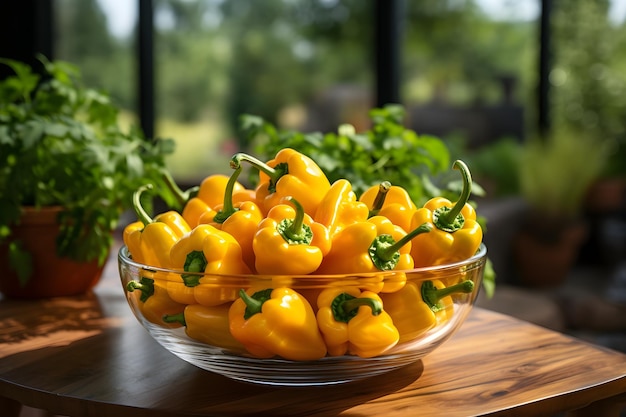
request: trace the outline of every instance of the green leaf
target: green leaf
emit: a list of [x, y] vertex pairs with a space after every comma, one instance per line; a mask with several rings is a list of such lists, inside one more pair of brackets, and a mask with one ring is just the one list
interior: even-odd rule
[[43, 124], [43, 123], [38, 126], [45, 132], [46, 136], [47, 135], [60, 138], [68, 135], [71, 130], [71, 127], [58, 123], [49, 123]]
[[22, 142], [23, 149], [27, 150], [34, 146], [42, 139], [44, 131], [45, 125], [37, 120], [33, 120], [27, 122], [16, 129], [17, 135], [21, 138]]
[[139, 155], [130, 153], [126, 155], [126, 162], [128, 169], [128, 175], [135, 177], [140, 177], [143, 172], [143, 161]]
[[[15, 60], [0, 58], [0, 63], [7, 65], [17, 74], [13, 77], [8, 77], [3, 83], [2, 91], [6, 94], [7, 91], [12, 90], [24, 99], [28, 99], [32, 91], [35, 89], [41, 77], [33, 72], [29, 65]], [[15, 99], [15, 96], [9, 98], [11, 101]]]
[[33, 273], [33, 263], [32, 256], [30, 253], [23, 249], [21, 243], [13, 241], [9, 243], [8, 247], [9, 249], [9, 266], [17, 273], [19, 281], [22, 286], [26, 285]]
[[485, 291], [487, 298], [492, 298], [495, 293], [496, 283], [496, 273], [493, 267], [492, 262], [489, 257], [487, 258], [484, 271], [483, 276], [482, 286]]
[[383, 149], [387, 150], [398, 149], [404, 149], [405, 145], [405, 141], [402, 138], [398, 137], [387, 137], [383, 142]]

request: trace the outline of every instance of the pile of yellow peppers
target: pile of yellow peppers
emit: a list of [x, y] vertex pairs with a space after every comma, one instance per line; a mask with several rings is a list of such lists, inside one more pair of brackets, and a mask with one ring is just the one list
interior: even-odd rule
[[[125, 228], [123, 238], [133, 260], [144, 265], [172, 270], [166, 273], [146, 267], [140, 279], [128, 283], [126, 290], [146, 319], [157, 325], [170, 328], [183, 327], [189, 338], [221, 348], [240, 352], [259, 358], [279, 357], [290, 360], [316, 360], [326, 356], [354, 355], [373, 358], [387, 352], [399, 343], [410, 341], [448, 320], [454, 313], [453, 296], [474, 291], [474, 282], [460, 275], [454, 279], [411, 280], [406, 277], [412, 268], [446, 264], [467, 259], [477, 252], [483, 236], [475, 211], [468, 202], [472, 182], [469, 170], [462, 161], [455, 161], [452, 167], [462, 172], [464, 188], [456, 203], [437, 196], [418, 208], [402, 187], [385, 182], [370, 188], [357, 198], [348, 179], [341, 179], [331, 184], [319, 166], [307, 156], [288, 147], [279, 151], [271, 161], [263, 162], [245, 153], [234, 154], [230, 162], [233, 176], [209, 175], [199, 186], [196, 194], [188, 198], [181, 212], [172, 210], [150, 217], [141, 205], [141, 195], [151, 190], [150, 184], [135, 192], [134, 203], [138, 220]], [[247, 189], [237, 180], [245, 163], [258, 169], [259, 179], [256, 189]], [[341, 275], [326, 285], [302, 285], [301, 275]], [[265, 280], [244, 280], [251, 275], [265, 276]]]

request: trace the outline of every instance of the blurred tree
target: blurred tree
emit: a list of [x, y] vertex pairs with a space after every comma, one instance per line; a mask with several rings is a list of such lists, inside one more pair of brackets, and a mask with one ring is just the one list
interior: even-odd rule
[[239, 115], [246, 113], [256, 114], [275, 124], [280, 110], [291, 105], [302, 105], [308, 103], [316, 93], [341, 82], [362, 83], [370, 79], [371, 30], [369, 26], [371, 2], [348, 0], [337, 1], [307, 0], [300, 1], [268, 0], [262, 2], [250, 2], [246, 0], [231, 0], [223, 3], [221, 8], [224, 18], [222, 28], [232, 42], [232, 64], [229, 69], [230, 85], [230, 95], [227, 102], [229, 119], [233, 126], [237, 126]]
[[96, 0], [57, 0], [58, 4], [57, 9], [60, 13], [60, 24], [63, 29], [61, 33], [66, 32], [73, 36], [67, 36], [59, 46], [58, 51], [66, 55], [74, 57], [94, 55], [95, 54], [110, 55], [114, 52], [115, 46], [114, 42], [108, 30], [106, 17]]
[[493, 103], [502, 100], [500, 81], [503, 76], [513, 77], [523, 86], [516, 91], [518, 101], [525, 101], [532, 97], [522, 94], [533, 80], [528, 77], [532, 74], [536, 49], [533, 22], [515, 21], [496, 21], [485, 15], [473, 0], [463, 1], [446, 0], [436, 1], [407, 2], [407, 29], [404, 53], [404, 70], [406, 86], [406, 102], [415, 103], [437, 100], [459, 105], [481, 102]]
[[626, 56], [622, 52], [626, 46], [626, 26], [613, 23], [609, 17], [610, 0], [561, 0], [555, 2], [553, 28], [554, 37], [553, 41], [554, 65], [550, 78], [552, 86], [552, 114], [555, 129], [566, 128], [600, 140], [607, 140], [614, 144], [615, 162], [606, 170], [617, 170], [625, 173], [624, 159], [626, 128], [623, 123], [626, 118]]
[[134, 79], [131, 52], [131, 43], [127, 40], [115, 38], [108, 30], [106, 16], [103, 12], [97, 0], [58, 0], [55, 8], [57, 23], [57, 28], [55, 42], [55, 58], [72, 62], [80, 67], [85, 85], [107, 91], [118, 106], [129, 109], [135, 108]]
[[165, 117], [188, 123], [196, 121], [203, 116], [212, 103], [220, 101], [220, 97], [216, 97], [225, 71], [228, 57], [220, 53], [219, 43], [220, 37], [215, 24], [211, 24], [209, 17], [217, 13], [217, 1], [156, 0], [154, 9], [156, 30], [155, 43], [155, 67], [157, 101], [156, 105], [158, 117]]

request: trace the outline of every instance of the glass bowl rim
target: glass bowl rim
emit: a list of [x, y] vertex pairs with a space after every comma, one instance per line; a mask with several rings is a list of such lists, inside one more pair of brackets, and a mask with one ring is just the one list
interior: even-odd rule
[[301, 280], [322, 279], [326, 280], [336, 278], [346, 279], [344, 277], [365, 278], [388, 276], [392, 276], [400, 274], [422, 274], [426, 275], [435, 274], [440, 274], [460, 268], [469, 266], [473, 269], [481, 267], [486, 262], [487, 256], [487, 248], [483, 241], [480, 245], [476, 253], [472, 256], [463, 260], [450, 263], [415, 268], [408, 270], [393, 270], [358, 273], [360, 272], [339, 274], [318, 274], [299, 275], [287, 274], [227, 274], [196, 272], [190, 272], [179, 269], [172, 269], [148, 265], [137, 262], [131, 259], [128, 249], [126, 245], [122, 245], [118, 252], [118, 263], [125, 264], [140, 269], [155, 272], [193, 276], [203, 276], [226, 277], [252, 279], [256, 279], [260, 280], [284, 277]]

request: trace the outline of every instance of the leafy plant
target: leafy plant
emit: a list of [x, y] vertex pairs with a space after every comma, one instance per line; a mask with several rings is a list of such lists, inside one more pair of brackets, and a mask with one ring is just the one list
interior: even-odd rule
[[[7, 65], [16, 73], [0, 82], [0, 244], [11, 236], [11, 227], [19, 223], [22, 206], [61, 206], [65, 209], [60, 216], [60, 232], [57, 238], [57, 254], [79, 261], [105, 260], [112, 242], [112, 234], [123, 212], [132, 207], [132, 194], [139, 185], [149, 182], [161, 191], [161, 197], [169, 203], [176, 204], [175, 194], [170, 189], [164, 176], [164, 156], [173, 152], [174, 144], [172, 140], [147, 141], [137, 128], [125, 133], [117, 123], [118, 109], [113, 105], [107, 95], [81, 85], [79, 71], [73, 65], [61, 61], [51, 62], [41, 57], [45, 72], [43, 76], [34, 72], [30, 66], [14, 60], [0, 59], [0, 63]], [[11, 242], [11, 261], [22, 280], [27, 280], [29, 271], [29, 257], [20, 250], [19, 242]]]
[[419, 134], [403, 126], [405, 111], [401, 105], [389, 105], [382, 108], [370, 110], [371, 129], [358, 134], [352, 125], [340, 125], [337, 132], [322, 133], [318, 132], [306, 133], [289, 130], [282, 130], [258, 116], [244, 115], [241, 119], [241, 126], [249, 141], [256, 144], [255, 150], [262, 156], [268, 158], [273, 157], [281, 148], [290, 147], [311, 157], [326, 174], [331, 182], [341, 178], [350, 179], [355, 193], [359, 195], [369, 187], [386, 181], [405, 187], [417, 205], [425, 202], [427, 198], [441, 192], [430, 179], [450, 170], [450, 156], [446, 144], [437, 137]]
[[517, 139], [505, 137], [484, 146], [470, 153], [468, 162], [472, 167], [472, 172], [476, 178], [492, 181], [495, 186], [492, 194], [496, 197], [501, 197], [515, 195], [519, 194], [519, 162], [522, 145]]
[[544, 139], [536, 138], [529, 139], [522, 149], [519, 162], [520, 192], [530, 205], [532, 210], [539, 213], [545, 218], [567, 220], [574, 219], [580, 215], [584, 196], [593, 180], [599, 177], [603, 171], [609, 150], [602, 141], [585, 135], [581, 132], [573, 132], [563, 128], [554, 131]]

